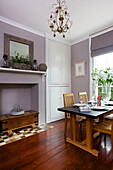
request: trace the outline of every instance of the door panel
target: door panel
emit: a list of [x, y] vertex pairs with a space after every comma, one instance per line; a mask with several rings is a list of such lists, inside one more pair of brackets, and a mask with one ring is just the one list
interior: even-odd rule
[[62, 44], [61, 46], [62, 56], [62, 84], [66, 85], [70, 85], [70, 80], [71, 82], [70, 77], [70, 70], [71, 72], [70, 68], [71, 70], [70, 65], [70, 47], [66, 45]]
[[60, 44], [56, 42], [52, 41], [50, 41], [49, 44], [49, 84], [61, 84], [61, 59], [60, 48]]
[[63, 94], [66, 93], [70, 93], [70, 87], [49, 87], [49, 112], [48, 121], [50, 122], [61, 119], [62, 118], [64, 118], [64, 113], [57, 110], [59, 108], [57, 107], [62, 107], [64, 106], [63, 99]]

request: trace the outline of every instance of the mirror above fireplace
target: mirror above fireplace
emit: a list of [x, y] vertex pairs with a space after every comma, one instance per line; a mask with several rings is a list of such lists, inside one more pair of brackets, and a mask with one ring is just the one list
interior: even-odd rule
[[13, 55], [14, 55], [15, 51], [17, 51], [20, 55], [24, 55], [25, 57], [28, 56], [31, 61], [34, 57], [33, 54], [34, 56], [33, 52], [34, 54], [34, 45], [33, 41], [27, 40], [22, 38], [7, 34], [4, 34], [4, 54], [8, 55], [9, 57]]

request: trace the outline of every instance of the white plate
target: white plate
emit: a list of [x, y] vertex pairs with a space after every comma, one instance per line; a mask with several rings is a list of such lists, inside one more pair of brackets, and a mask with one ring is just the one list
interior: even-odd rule
[[11, 112], [11, 115], [16, 116], [24, 114], [24, 109], [23, 111], [17, 112]]
[[106, 107], [104, 106], [94, 106], [92, 107], [91, 108], [91, 109], [96, 110], [106, 110]]
[[73, 106], [81, 107], [86, 106], [85, 102], [84, 104], [78, 103], [74, 104]]
[[104, 104], [108, 106], [113, 106], [113, 101], [108, 101], [108, 102]]

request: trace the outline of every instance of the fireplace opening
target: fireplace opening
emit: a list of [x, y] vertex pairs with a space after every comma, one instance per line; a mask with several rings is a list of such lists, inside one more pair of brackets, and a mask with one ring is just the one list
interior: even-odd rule
[[3, 115], [1, 114], [6, 114], [10, 113], [11, 109], [13, 108], [14, 104], [18, 104], [21, 105], [24, 110], [33, 110], [38, 111], [39, 107], [38, 90], [38, 84], [0, 84], [0, 114]]

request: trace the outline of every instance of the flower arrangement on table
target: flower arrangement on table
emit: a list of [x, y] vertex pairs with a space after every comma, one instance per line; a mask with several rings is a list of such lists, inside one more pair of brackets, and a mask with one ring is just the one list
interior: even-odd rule
[[111, 96], [111, 86], [113, 83], [113, 73], [112, 69], [108, 68], [99, 70], [96, 68], [94, 69], [93, 70], [91, 74], [92, 78], [92, 80], [97, 83], [98, 83], [98, 86], [102, 86], [102, 92], [101, 90], [100, 95], [102, 99], [102, 100], [106, 100], [106, 101], [110, 100]]

